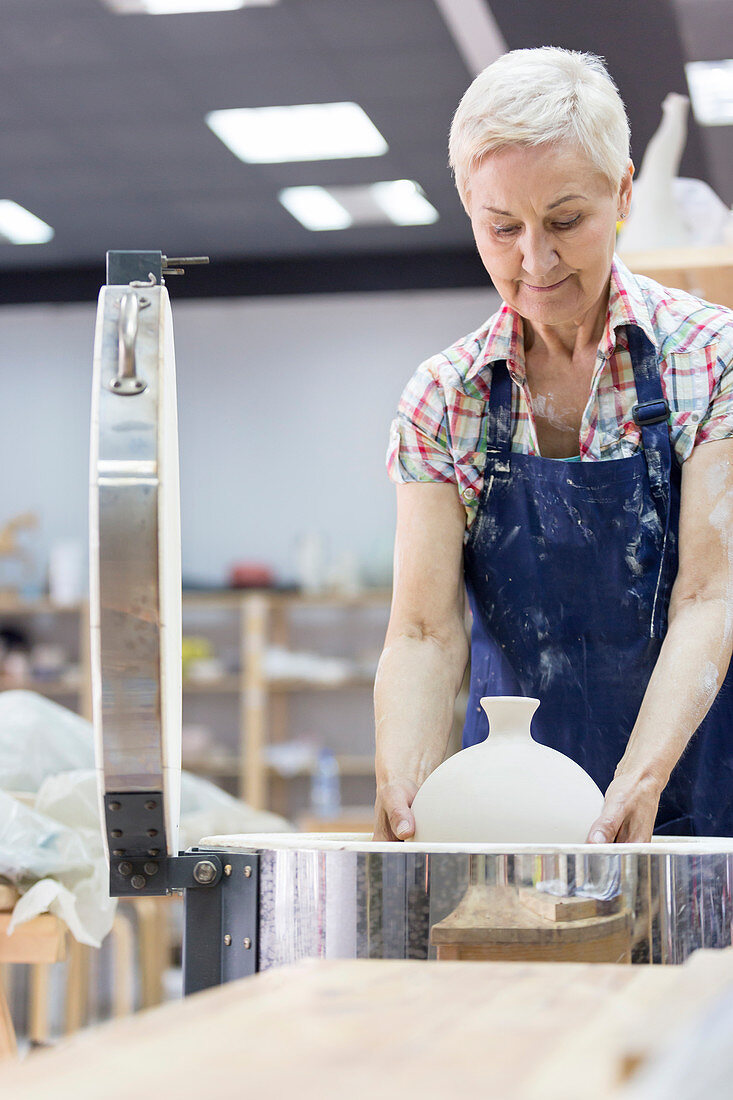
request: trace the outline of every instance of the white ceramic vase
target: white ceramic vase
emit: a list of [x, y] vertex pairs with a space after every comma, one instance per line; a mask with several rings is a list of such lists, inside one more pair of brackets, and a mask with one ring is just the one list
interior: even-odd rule
[[488, 740], [463, 750], [446, 760], [430, 775], [418, 791], [412, 807], [416, 822], [415, 842], [488, 843], [507, 844], [526, 843], [585, 843], [590, 826], [602, 810], [603, 796], [596, 784], [578, 764], [558, 751], [535, 742], [530, 735], [530, 721], [540, 701], [521, 697], [486, 697], [480, 702], [489, 719], [490, 731]]

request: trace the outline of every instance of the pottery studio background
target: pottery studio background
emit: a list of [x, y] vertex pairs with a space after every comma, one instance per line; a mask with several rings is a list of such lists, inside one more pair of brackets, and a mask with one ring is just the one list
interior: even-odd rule
[[[343, 758], [341, 801], [364, 808], [370, 801], [371, 704], [368, 683], [387, 621], [394, 494], [383, 468], [388, 429], [402, 387], [419, 361], [478, 325], [496, 306], [446, 166], [446, 138], [452, 112], [473, 74], [505, 50], [551, 43], [603, 54], [629, 108], [636, 164], [661, 118], [661, 103], [669, 91], [695, 95], [679, 175], [706, 182], [725, 208], [733, 202], [732, 37], [726, 0], [642, 0], [636, 3], [547, 5], [534, 0], [376, 0], [365, 6], [338, 0], [258, 0], [233, 10], [173, 12], [178, 5], [129, 0], [7, 0], [2, 10], [2, 195], [35, 216], [36, 243], [11, 243], [20, 229], [0, 225], [0, 371], [2, 382], [0, 528], [20, 517], [4, 541], [0, 581], [5, 593], [3, 686], [29, 686], [84, 712], [86, 672], [74, 611], [82, 615], [86, 583], [86, 518], [89, 391], [95, 304], [107, 249], [160, 248], [169, 255], [209, 255], [212, 265], [169, 280], [175, 319], [179, 382], [183, 570], [189, 589], [228, 589], [236, 565], [244, 577], [328, 594], [329, 606], [306, 613], [296, 606], [289, 639], [266, 639], [274, 674], [344, 679], [343, 690], [292, 695], [272, 739], [295, 745], [289, 767], [305, 771], [290, 790], [273, 785], [272, 804], [294, 816], [307, 810], [312, 752], [326, 745]], [[237, 610], [206, 617], [188, 602], [188, 672], [197, 685], [185, 701], [190, 760], [222, 759], [212, 777], [232, 790], [244, 789], [236, 749], [241, 733]], [[216, 110], [312, 103], [357, 103], [382, 138], [371, 150], [337, 148], [321, 159], [246, 164], [228, 148], [207, 116]], [[309, 229], [287, 205], [286, 189], [325, 187], [339, 227]], [[389, 213], [369, 187], [407, 180], [414, 209]], [[347, 654], [347, 668], [317, 663]]]

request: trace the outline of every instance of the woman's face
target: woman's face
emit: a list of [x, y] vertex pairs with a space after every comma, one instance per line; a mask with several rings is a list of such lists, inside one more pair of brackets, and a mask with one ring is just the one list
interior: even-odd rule
[[579, 324], [605, 306], [618, 216], [628, 212], [633, 168], [630, 164], [619, 189], [613, 193], [606, 177], [572, 146], [511, 147], [485, 156], [469, 174], [469, 208], [473, 231], [481, 258], [501, 298], [532, 324], [548, 326]]

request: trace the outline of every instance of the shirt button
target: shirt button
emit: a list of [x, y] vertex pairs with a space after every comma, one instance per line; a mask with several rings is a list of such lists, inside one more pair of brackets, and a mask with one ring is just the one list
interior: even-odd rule
[[475, 490], [470, 487], [465, 490], [463, 495], [465, 500], [469, 501], [473, 501], [476, 496]]

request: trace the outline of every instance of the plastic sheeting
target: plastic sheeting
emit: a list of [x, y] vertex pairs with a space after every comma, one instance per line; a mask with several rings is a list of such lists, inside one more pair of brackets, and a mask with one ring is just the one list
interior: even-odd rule
[[[22, 895], [14, 908], [9, 930], [47, 910], [62, 918], [77, 940], [98, 947], [112, 926], [117, 901], [108, 897], [108, 872], [99, 813], [91, 723], [41, 696], [25, 691], [0, 692], [0, 878], [14, 884]], [[293, 827], [278, 815], [254, 810], [204, 779], [183, 773], [181, 796], [181, 847], [190, 847], [206, 834], [289, 830]]]

